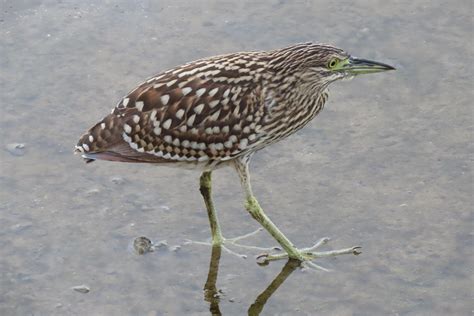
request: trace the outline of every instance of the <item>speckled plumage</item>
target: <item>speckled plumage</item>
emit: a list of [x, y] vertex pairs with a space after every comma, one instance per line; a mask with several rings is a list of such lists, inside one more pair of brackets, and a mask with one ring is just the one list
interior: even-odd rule
[[75, 149], [87, 159], [100, 159], [133, 162], [148, 162], [152, 163], [183, 162], [211, 167], [258, 150], [293, 133], [302, 127], [318, 114], [327, 99], [326, 88], [330, 81], [315, 80], [313, 70], [320, 70], [328, 58], [335, 55], [345, 57], [346, 53], [331, 46], [305, 43], [267, 52], [244, 52], [211, 57], [188, 63], [161, 73], [145, 81], [123, 98], [109, 115], [95, 125], [81, 137]]
[[[360, 254], [359, 246], [338, 250], [319, 252], [313, 251], [327, 242], [327, 238], [322, 239], [311, 248], [297, 249], [263, 211], [252, 191], [250, 183], [249, 161], [254, 152], [292, 134], [304, 126], [321, 111], [328, 97], [327, 86], [333, 81], [358, 75], [393, 70], [392, 66], [351, 56], [339, 49], [328, 45], [305, 43], [267, 52], [252, 52], [229, 54], [202, 59], [171, 69], [149, 79], [140, 85], [121, 100], [112, 112], [83, 135], [76, 146], [76, 150], [88, 161], [98, 159], [127, 162], [165, 163], [174, 166], [201, 167], [200, 190], [206, 204], [212, 235], [212, 245], [219, 246], [239, 239], [225, 239], [222, 235], [211, 193], [211, 174], [213, 169], [220, 165], [231, 164], [239, 175], [246, 197], [245, 208], [275, 239], [286, 253], [265, 256], [266, 260], [275, 260], [289, 257], [301, 261], [309, 261], [316, 258], [347, 254]], [[320, 267], [310, 262], [313, 267]]]

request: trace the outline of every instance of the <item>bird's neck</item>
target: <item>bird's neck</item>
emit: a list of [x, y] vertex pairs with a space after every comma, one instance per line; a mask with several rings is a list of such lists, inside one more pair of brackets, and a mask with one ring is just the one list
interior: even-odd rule
[[315, 79], [309, 80], [300, 74], [273, 73], [267, 77], [264, 86], [267, 87], [265, 97], [270, 100], [273, 105], [285, 110], [286, 114], [290, 117], [295, 114], [302, 112], [311, 111], [315, 108], [320, 108], [317, 112], [321, 110], [328, 97], [328, 84], [320, 84], [322, 81]]
[[284, 130], [278, 138], [283, 138], [299, 130], [315, 117], [323, 108], [328, 98], [328, 94], [327, 85], [320, 86], [307, 83], [309, 81], [304, 81], [299, 77], [292, 75], [275, 75], [269, 77], [265, 85], [264, 93], [266, 107], [270, 114], [269, 121], [274, 121], [268, 125], [277, 128], [271, 125], [279, 125], [278, 129]]

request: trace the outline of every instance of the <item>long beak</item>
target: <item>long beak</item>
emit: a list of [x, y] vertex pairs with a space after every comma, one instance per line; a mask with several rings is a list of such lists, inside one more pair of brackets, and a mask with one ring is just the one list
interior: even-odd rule
[[378, 62], [354, 57], [350, 56], [352, 57], [348, 58], [346, 63], [339, 69], [353, 75], [365, 74], [381, 72], [390, 70], [394, 70], [396, 69], [392, 66]]

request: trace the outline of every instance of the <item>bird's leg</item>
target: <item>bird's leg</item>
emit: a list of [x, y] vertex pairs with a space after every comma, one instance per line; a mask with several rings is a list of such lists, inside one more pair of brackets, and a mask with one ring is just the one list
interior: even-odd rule
[[[238, 245], [237, 241], [250, 237], [256, 234], [263, 229], [260, 228], [253, 232], [238, 237], [232, 238], [226, 238], [222, 235], [217, 215], [212, 198], [212, 190], [211, 171], [206, 171], [202, 173], [200, 180], [200, 191], [204, 199], [209, 219], [211, 229], [212, 239], [211, 246], [219, 246], [223, 248], [228, 253], [236, 255], [240, 257], [246, 258], [246, 255], [241, 255], [225, 247], [224, 244], [229, 244], [240, 247], [249, 249], [254, 250], [267, 251], [275, 248], [264, 248], [239, 244]], [[201, 244], [207, 244], [209, 243], [201, 242], [189, 241], [190, 243]]]
[[[314, 252], [315, 249], [328, 242], [330, 238], [324, 238], [319, 241], [313, 246], [308, 248], [298, 249], [291, 242], [278, 228], [265, 213], [254, 196], [251, 188], [249, 171], [248, 167], [249, 157], [234, 160], [234, 166], [239, 174], [246, 197], [246, 202], [245, 206], [250, 215], [262, 225], [276, 240], [286, 252], [285, 254], [277, 254], [273, 255], [265, 254], [265, 261], [276, 260], [287, 258], [296, 259], [302, 261], [307, 261], [316, 258], [340, 255], [343, 254], [360, 254], [360, 247], [353, 247], [345, 249], [322, 252]], [[317, 268], [322, 268], [314, 264], [310, 264]]]
[[212, 198], [211, 193], [211, 171], [206, 171], [201, 174], [200, 180], [200, 191], [203, 197], [206, 207], [210, 223], [211, 232], [212, 236], [212, 245], [221, 246], [225, 238], [222, 235], [217, 215]]
[[246, 202], [245, 206], [250, 215], [262, 225], [277, 241], [287, 253], [290, 258], [296, 259], [302, 261], [304, 260], [303, 256], [291, 242], [278, 228], [263, 211], [253, 194], [250, 183], [250, 177], [248, 167], [248, 162], [241, 162], [240, 160], [236, 160], [235, 165], [241, 179], [242, 184], [244, 188], [246, 196]]

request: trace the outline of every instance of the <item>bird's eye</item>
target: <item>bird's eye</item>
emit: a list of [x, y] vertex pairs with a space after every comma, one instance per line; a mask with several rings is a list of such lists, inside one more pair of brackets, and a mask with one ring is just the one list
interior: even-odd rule
[[328, 66], [330, 68], [334, 68], [337, 64], [339, 60], [337, 58], [333, 58], [329, 61]]

